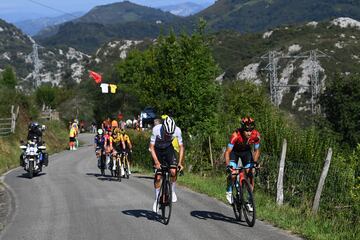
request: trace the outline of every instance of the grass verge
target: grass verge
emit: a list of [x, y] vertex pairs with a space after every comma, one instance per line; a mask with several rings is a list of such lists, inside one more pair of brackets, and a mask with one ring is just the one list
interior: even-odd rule
[[[27, 128], [29, 120], [25, 115], [20, 114], [17, 123], [16, 128], [16, 132], [8, 136], [4, 136], [0, 138], [0, 173], [3, 173], [11, 169], [19, 166], [19, 157], [21, 153], [20, 147], [20, 140], [25, 140], [27, 136]], [[62, 122], [58, 121], [47, 121], [40, 124], [45, 124], [47, 128], [44, 134], [43, 138], [46, 143], [47, 148], [47, 152], [50, 154], [61, 151], [66, 149], [67, 145], [68, 139], [67, 131], [65, 126]]]
[[[300, 208], [296, 208], [286, 205], [281, 207], [277, 206], [275, 200], [259, 190], [259, 188], [255, 190], [255, 197], [257, 213], [257, 219], [258, 219], [268, 222], [277, 227], [284, 229], [301, 236], [306, 239], [324, 240], [331, 239], [335, 240], [354, 239], [359, 239], [359, 226], [349, 226], [342, 222], [336, 221], [331, 219], [327, 219], [320, 215], [314, 215], [308, 210], [308, 207]], [[206, 194], [226, 203], [225, 194], [225, 175], [206, 176], [206, 177], [188, 173], [183, 176], [178, 178], [178, 183], [195, 191]]]
[[[260, 190], [260, 188], [255, 188], [255, 197], [257, 213], [257, 219], [267, 222], [275, 226], [288, 231], [305, 239], [324, 240], [332, 239], [333, 240], [350, 240], [359, 239], [359, 226], [350, 226], [343, 222], [326, 218], [320, 214], [314, 215], [310, 212], [308, 204], [304, 204], [304, 206], [299, 208], [295, 208], [286, 204], [280, 207], [276, 203], [275, 199]], [[226, 203], [225, 194], [226, 178], [225, 174], [217, 174], [206, 176], [202, 176], [190, 173], [185, 173], [185, 175], [178, 177], [178, 184], [186, 187], [194, 191], [205, 194]], [[134, 165], [133, 170], [137, 172], [151, 176], [153, 172], [140, 165]]]

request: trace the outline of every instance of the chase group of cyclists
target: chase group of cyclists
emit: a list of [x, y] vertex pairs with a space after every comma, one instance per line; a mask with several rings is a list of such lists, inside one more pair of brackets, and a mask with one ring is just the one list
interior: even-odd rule
[[[178, 198], [176, 194], [176, 189], [177, 173], [183, 170], [184, 166], [184, 153], [185, 149], [183, 141], [181, 129], [177, 126], [173, 117], [166, 115], [162, 115], [161, 119], [156, 119], [154, 125], [149, 143], [149, 150], [153, 161], [154, 173], [154, 202], [152, 208], [154, 212], [158, 212], [157, 205], [157, 199], [159, 196], [161, 181], [159, 172], [162, 164], [170, 167], [170, 178], [172, 190], [172, 202], [177, 202]], [[225, 163], [226, 171], [230, 173], [239, 166], [245, 166], [252, 163], [257, 169], [259, 167], [258, 162], [260, 155], [260, 134], [255, 128], [256, 126], [253, 118], [246, 116], [241, 119], [240, 125], [231, 135], [225, 153]], [[101, 126], [97, 129], [94, 142], [95, 153], [98, 159], [98, 168], [99, 166], [100, 151], [106, 152], [106, 164], [107, 168], [114, 170], [115, 168], [114, 156], [118, 153], [129, 153], [130, 165], [128, 170], [131, 175], [131, 155], [133, 146], [129, 136], [126, 132], [127, 128], [139, 129], [139, 126], [124, 122], [119, 123], [115, 120], [108, 118], [102, 122]], [[69, 150], [77, 150], [77, 137], [79, 133], [78, 120], [75, 119], [70, 125], [69, 138]], [[225, 196], [229, 204], [233, 204], [232, 189], [231, 190], [232, 183], [236, 178], [228, 176]], [[29, 135], [42, 135], [37, 123], [29, 124]], [[254, 180], [250, 179], [251, 186], [254, 187]], [[122, 168], [121, 175], [125, 174]], [[251, 212], [252, 206], [248, 206]], [[41, 138], [41, 136], [36, 137]]]

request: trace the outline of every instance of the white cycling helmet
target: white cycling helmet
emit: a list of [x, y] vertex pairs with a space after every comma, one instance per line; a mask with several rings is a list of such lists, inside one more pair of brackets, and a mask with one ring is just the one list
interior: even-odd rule
[[102, 129], [98, 129], [98, 131], [97, 131], [99, 135], [102, 135], [103, 134], [103, 130]]
[[165, 118], [163, 122], [163, 126], [166, 133], [171, 134], [173, 134], [175, 132], [175, 128], [176, 128], [175, 122], [172, 118], [168, 116], [168, 117]]

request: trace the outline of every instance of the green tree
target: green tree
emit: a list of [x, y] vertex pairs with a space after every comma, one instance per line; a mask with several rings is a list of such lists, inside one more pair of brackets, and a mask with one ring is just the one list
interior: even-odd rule
[[332, 125], [333, 129], [341, 134], [342, 134], [342, 140], [350, 145], [350, 146], [355, 147], [360, 141], [360, 76], [345, 77], [337, 76], [335, 81], [330, 82], [321, 99], [321, 103], [324, 108], [325, 113], [328, 120]]
[[36, 101], [40, 107], [43, 103], [44, 104], [47, 106], [54, 107], [54, 103], [56, 96], [56, 90], [52, 87], [47, 85], [43, 85], [36, 89], [35, 95], [36, 97]]
[[149, 105], [155, 107], [159, 113], [165, 113], [170, 114], [175, 117], [178, 125], [185, 129], [191, 130], [210, 131], [207, 127], [209, 122], [213, 122], [220, 98], [220, 92], [219, 85], [215, 82], [215, 78], [219, 75], [219, 70], [213, 58], [204, 34], [203, 25], [191, 36], [184, 33], [177, 37], [172, 31], [168, 36], [160, 36], [157, 42], [151, 49], [141, 52], [135, 50], [129, 54], [128, 58], [118, 64], [117, 69], [119, 77], [121, 82], [120, 89], [124, 89], [137, 96], [143, 105]]
[[15, 89], [17, 82], [16, 76], [14, 71], [12, 67], [11, 66], [7, 66], [4, 71], [3, 71], [1, 75], [2, 75], [0, 79], [0, 87], [4, 87], [12, 89]]

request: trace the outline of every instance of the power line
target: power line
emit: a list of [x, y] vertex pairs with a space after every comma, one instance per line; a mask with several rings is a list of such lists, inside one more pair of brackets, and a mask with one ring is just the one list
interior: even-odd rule
[[26, 0], [28, 1], [38, 5], [52, 10], [58, 12], [68, 15], [69, 15], [75, 18], [77, 18], [79, 17], [75, 15], [68, 12], [63, 11], [63, 10], [52, 7], [37, 1], [33, 0]]

